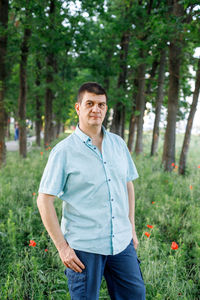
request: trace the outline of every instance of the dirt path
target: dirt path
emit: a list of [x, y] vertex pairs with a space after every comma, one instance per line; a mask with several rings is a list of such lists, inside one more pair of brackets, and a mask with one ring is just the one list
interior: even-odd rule
[[[18, 151], [19, 149], [19, 141], [9, 141], [5, 143], [7, 144], [6, 145], [7, 151]], [[27, 144], [28, 148], [31, 148], [32, 144], [32, 142], [36, 140], [36, 138], [34, 135], [33, 137], [27, 138]]]

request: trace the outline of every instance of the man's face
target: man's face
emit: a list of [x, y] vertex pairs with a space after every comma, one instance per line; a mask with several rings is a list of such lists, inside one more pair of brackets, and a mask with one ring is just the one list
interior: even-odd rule
[[79, 121], [80, 125], [87, 127], [90, 126], [101, 126], [105, 117], [107, 110], [106, 100], [106, 96], [104, 95], [97, 95], [92, 93], [86, 92], [85, 92], [83, 96], [82, 101], [81, 103], [76, 103], [75, 106], [76, 111], [79, 117]]

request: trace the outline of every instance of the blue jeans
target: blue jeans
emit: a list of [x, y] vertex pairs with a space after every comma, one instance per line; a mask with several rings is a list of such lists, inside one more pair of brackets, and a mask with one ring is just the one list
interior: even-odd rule
[[81, 273], [77, 273], [68, 268], [64, 271], [68, 279], [68, 286], [71, 297], [71, 300], [99, 300], [99, 294], [102, 278], [104, 276], [107, 284], [108, 290], [111, 300], [145, 300], [145, 287], [140, 268], [140, 262], [138, 258], [132, 241], [125, 250], [118, 254], [114, 255], [102, 255], [90, 253], [78, 250], [75, 250], [76, 254], [86, 267]]

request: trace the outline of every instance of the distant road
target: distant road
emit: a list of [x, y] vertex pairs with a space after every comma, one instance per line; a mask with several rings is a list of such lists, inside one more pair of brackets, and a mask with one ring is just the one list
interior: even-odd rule
[[[6, 145], [7, 151], [18, 151], [19, 149], [19, 140], [17, 141], [10, 141], [6, 142]], [[32, 142], [36, 140], [36, 138], [34, 135], [33, 137], [28, 137], [27, 139], [28, 145], [30, 144], [31, 147]]]

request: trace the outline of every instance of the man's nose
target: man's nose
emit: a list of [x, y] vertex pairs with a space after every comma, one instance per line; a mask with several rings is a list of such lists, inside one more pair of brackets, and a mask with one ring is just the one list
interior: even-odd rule
[[100, 110], [99, 106], [97, 105], [99, 104], [94, 104], [93, 109], [92, 107], [92, 111], [97, 112], [101, 111]]

